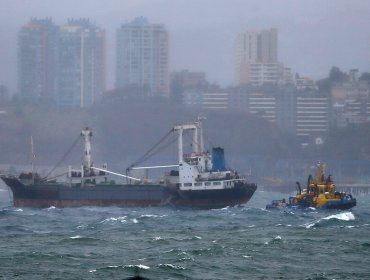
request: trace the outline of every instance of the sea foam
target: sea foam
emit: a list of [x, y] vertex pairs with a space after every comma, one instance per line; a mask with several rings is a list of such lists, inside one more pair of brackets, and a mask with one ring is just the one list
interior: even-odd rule
[[352, 212], [342, 212], [344, 213], [340, 213], [332, 215], [331, 215], [327, 217], [322, 218], [312, 223], [306, 224], [305, 225], [306, 228], [310, 228], [314, 226], [319, 224], [321, 221], [326, 220], [331, 220], [333, 219], [343, 221], [351, 221], [355, 220], [355, 217]]

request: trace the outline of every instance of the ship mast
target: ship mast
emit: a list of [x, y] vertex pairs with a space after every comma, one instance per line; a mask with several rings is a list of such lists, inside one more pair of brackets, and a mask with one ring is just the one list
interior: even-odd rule
[[195, 153], [199, 152], [199, 142], [197, 138], [199, 137], [198, 128], [198, 122], [193, 124], [177, 125], [174, 127], [174, 131], [177, 131], [178, 135], [178, 149], [179, 163], [183, 162], [183, 132], [186, 130], [192, 130], [193, 132], [193, 137], [192, 142], [193, 152]]
[[85, 137], [84, 138], [84, 144], [85, 142], [84, 149], [83, 165], [84, 173], [89, 173], [92, 166], [91, 153], [91, 144], [92, 132], [90, 128], [86, 127], [83, 131], [82, 129], [81, 136]]

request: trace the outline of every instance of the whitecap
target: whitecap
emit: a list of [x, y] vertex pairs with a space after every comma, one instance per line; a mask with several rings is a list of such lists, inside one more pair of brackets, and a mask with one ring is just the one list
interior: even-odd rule
[[134, 219], [133, 217], [132, 222], [136, 224], [137, 222], [138, 224], [138, 221], [135, 217]]
[[241, 257], [246, 258], [252, 258], [252, 256], [248, 255], [244, 255]]
[[355, 220], [355, 217], [352, 212], [343, 212], [345, 213], [334, 214], [336, 215], [331, 215], [327, 217], [323, 218], [323, 220], [337, 219], [339, 220], [348, 221]]
[[154, 237], [154, 239], [155, 241], [162, 240], [162, 239], [159, 235], [158, 237]]
[[82, 238], [82, 236], [78, 235], [74, 236], [68, 238], [72, 239], [78, 239]]
[[127, 216], [120, 216], [118, 217], [112, 217], [104, 219], [101, 223], [104, 223], [115, 222], [119, 221], [123, 223], [127, 221], [126, 220]]
[[93, 273], [96, 272], [96, 269], [92, 269], [94, 270], [89, 270], [89, 273]]
[[202, 239], [202, 237], [198, 236], [193, 236], [197, 239]]
[[194, 261], [194, 258], [190, 257], [182, 257], [184, 258], [180, 258], [179, 261]]
[[136, 269], [136, 267], [142, 269], [149, 270], [150, 268], [151, 267], [144, 265], [141, 264], [137, 265], [125, 265], [124, 268], [131, 268], [135, 267]]
[[159, 264], [160, 268], [162, 266], [167, 267], [178, 270], [185, 270], [185, 267], [181, 266], [179, 266], [171, 264]]
[[267, 241], [263, 244], [265, 245], [269, 245], [270, 243], [270, 241], [273, 241], [271, 242], [282, 240], [282, 237], [278, 235], [279, 236], [275, 236], [272, 240], [269, 241]]
[[144, 214], [146, 215], [141, 215], [140, 218], [152, 218], [159, 217], [157, 215], [149, 214]]
[[305, 225], [307, 229], [312, 227], [316, 225], [316, 222], [309, 224], [305, 224]]
[[137, 265], [138, 268], [145, 269], [147, 270], [151, 268], [148, 266], [143, 265], [139, 264], [141, 265]]
[[335, 219], [343, 221], [350, 221], [355, 220], [355, 217], [352, 212], [343, 212], [345, 213], [340, 213], [332, 215], [331, 215], [327, 217], [322, 218], [312, 223], [306, 224], [305, 223], [306, 228], [310, 228], [318, 224], [323, 220], [328, 220]]

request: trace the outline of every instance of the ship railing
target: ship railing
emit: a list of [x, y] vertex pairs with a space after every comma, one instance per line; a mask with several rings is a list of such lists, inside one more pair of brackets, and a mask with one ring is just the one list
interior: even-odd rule
[[232, 188], [236, 182], [243, 182], [246, 180], [242, 179], [232, 179], [228, 180], [208, 180], [193, 182], [189, 182], [179, 183], [179, 186], [185, 188], [192, 189], [211, 188], [223, 189], [224, 188]]

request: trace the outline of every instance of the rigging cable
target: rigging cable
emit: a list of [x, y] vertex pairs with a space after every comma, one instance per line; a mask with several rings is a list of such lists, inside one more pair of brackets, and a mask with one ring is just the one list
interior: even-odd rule
[[65, 159], [75, 146], [80, 138], [80, 134], [68, 150], [59, 161], [53, 168], [43, 179], [46, 179], [54, 170], [55, 172], [55, 169], [59, 167], [59, 166]]
[[173, 129], [172, 129], [164, 136], [152, 147], [140, 158], [137, 161], [130, 165], [130, 167], [126, 169], [129, 169], [135, 166], [140, 163], [141, 163], [145, 160], [146, 160], [151, 156], [150, 153], [152, 153], [154, 149], [158, 147], [168, 136], [169, 135], [173, 132]]
[[[177, 141], [177, 138], [174, 138], [169, 141], [169, 142], [164, 145], [160, 147], [155, 151], [152, 153], [148, 155], [144, 158], [142, 160], [140, 163], [143, 163], [144, 162], [156, 154], [162, 151], [168, 147], [173, 143]], [[132, 167], [134, 166], [129, 166]]]

